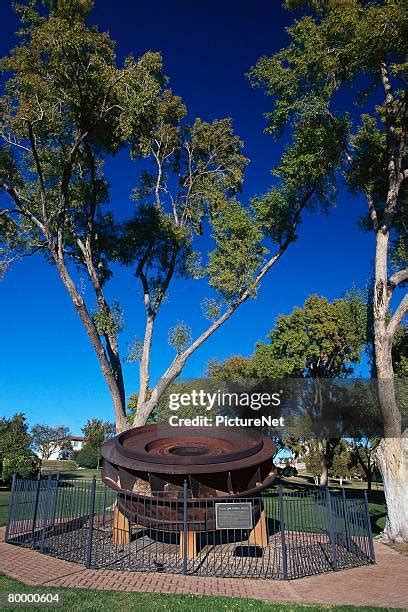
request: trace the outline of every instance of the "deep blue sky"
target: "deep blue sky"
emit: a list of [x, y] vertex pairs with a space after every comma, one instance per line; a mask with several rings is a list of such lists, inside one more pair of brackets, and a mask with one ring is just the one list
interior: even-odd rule
[[[263, 132], [269, 102], [262, 92], [251, 89], [245, 74], [261, 55], [273, 53], [286, 43], [285, 27], [293, 16], [280, 9], [278, 1], [260, 0], [255, 2], [222, 0], [197, 3], [189, 1], [97, 0], [92, 20], [118, 41], [117, 49], [119, 58], [131, 52], [138, 56], [148, 50], [161, 50], [173, 90], [184, 99], [191, 117], [210, 119], [231, 116], [236, 130], [245, 142], [245, 153], [252, 160], [246, 174], [245, 198], [268, 189], [272, 180], [270, 171], [279, 158], [284, 143], [277, 144]], [[0, 415], [23, 411], [31, 422], [65, 423], [77, 434], [88, 417], [112, 418], [111, 403], [98, 364], [75, 312], [55, 270], [38, 257], [16, 264], [0, 285], [2, 344], [0, 360]], [[328, 216], [306, 214], [299, 231], [299, 238], [267, 278], [256, 301], [247, 302], [189, 361], [184, 376], [202, 375], [209, 358], [251, 353], [257, 340], [263, 339], [280, 313], [288, 313], [314, 292], [332, 299], [340, 296], [353, 285], [364, 287], [370, 274], [374, 250], [373, 237], [358, 230], [356, 220], [365, 209], [365, 203], [342, 191], [337, 206]], [[195, 282], [177, 282], [158, 320], [153, 353], [152, 381], [166, 368], [174, 353], [167, 343], [167, 328], [179, 321], [188, 322], [196, 336], [204, 327], [200, 306], [206, 288]], [[125, 312], [126, 329], [121, 339], [122, 354], [135, 336], [142, 336], [143, 314], [138, 287], [130, 271], [121, 271], [109, 288], [109, 296], [118, 298]], [[135, 169], [123, 154], [108, 163], [112, 206], [128, 202], [130, 190], [135, 183]], [[13, 44], [16, 20], [7, 0], [0, 3], [0, 54], [4, 55]], [[137, 364], [126, 364], [127, 394], [137, 389]]]

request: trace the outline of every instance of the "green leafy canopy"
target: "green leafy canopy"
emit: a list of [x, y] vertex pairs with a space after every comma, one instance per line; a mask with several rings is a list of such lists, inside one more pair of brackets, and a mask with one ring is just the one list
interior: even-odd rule
[[[344, 127], [304, 122], [276, 170], [278, 187], [244, 205], [239, 197], [248, 160], [230, 118], [188, 121], [185, 103], [170, 89], [160, 53], [150, 51], [137, 58], [130, 56], [119, 64], [111, 37], [89, 24], [93, 0], [25, 1], [15, 5], [21, 21], [18, 44], [0, 63], [6, 79], [0, 102], [0, 190], [9, 198], [10, 206], [0, 211], [0, 252], [3, 272], [17, 259], [39, 252], [55, 264], [96, 350], [105, 377], [114, 376], [109, 388], [119, 385], [123, 404], [124, 393], [117, 337], [125, 325], [119, 301], [108, 302], [104, 292], [117, 263], [131, 268], [140, 282], [148, 320], [152, 322], [168, 296], [173, 277], [205, 279], [209, 288], [203, 304], [203, 315], [213, 323], [248, 297], [254, 297], [261, 278], [295, 238], [302, 209], [319, 200], [325, 207], [331, 198], [327, 185], [332, 183], [338, 160], [337, 150], [321, 152], [321, 142], [330, 131], [332, 139]], [[128, 154], [134, 169], [134, 187], [125, 213], [117, 201], [109, 201], [110, 187], [104, 162], [120, 151]], [[177, 326], [169, 331], [168, 338], [178, 354], [192, 338]], [[85, 289], [76, 287], [75, 267], [86, 280]], [[143, 358], [143, 346], [135, 353], [142, 364], [146, 361], [150, 339]], [[94, 294], [89, 305], [85, 303], [88, 288]]]

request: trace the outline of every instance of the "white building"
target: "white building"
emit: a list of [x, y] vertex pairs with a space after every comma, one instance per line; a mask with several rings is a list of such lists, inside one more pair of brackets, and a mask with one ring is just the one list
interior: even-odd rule
[[[81, 450], [85, 441], [85, 438], [80, 436], [71, 436], [70, 438], [72, 449], [61, 448], [60, 446], [57, 446], [52, 452], [49, 457], [50, 460], [66, 459], [70, 459], [73, 452]], [[40, 451], [38, 454], [41, 459], [42, 457]]]

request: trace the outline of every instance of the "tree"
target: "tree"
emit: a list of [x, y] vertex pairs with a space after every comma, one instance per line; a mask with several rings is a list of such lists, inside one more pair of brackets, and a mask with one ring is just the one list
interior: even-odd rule
[[98, 467], [101, 456], [101, 448], [104, 442], [109, 438], [115, 435], [116, 431], [116, 427], [114, 423], [96, 418], [88, 419], [88, 420], [82, 429], [85, 439], [83, 447], [76, 453], [75, 459], [79, 466], [92, 469]]
[[[406, 234], [407, 218], [406, 118], [408, 97], [406, 87], [408, 15], [405, 0], [379, 0], [369, 3], [362, 0], [286, 0], [285, 4], [289, 9], [300, 8], [305, 10], [288, 30], [290, 40], [287, 46], [271, 57], [262, 57], [250, 74], [254, 84], [263, 86], [273, 99], [273, 107], [268, 116], [270, 133], [277, 134], [288, 128], [297, 133], [312, 125], [317, 126], [321, 134], [322, 157], [327, 152], [332, 155], [334, 147], [343, 157], [343, 169], [349, 188], [367, 199], [367, 215], [361, 224], [375, 235], [375, 255], [373, 301], [373, 317], [376, 374], [384, 424], [385, 438], [378, 448], [377, 455], [384, 482], [388, 513], [384, 537], [395, 539], [408, 539], [408, 501], [406, 484], [408, 480], [408, 437], [403, 435], [401, 416], [396, 399], [392, 358], [393, 338], [408, 308], [408, 294], [402, 296], [398, 291], [408, 279]], [[355, 120], [355, 101], [364, 103], [364, 109], [359, 118]], [[346, 87], [354, 94], [341, 97]]]
[[[359, 362], [367, 340], [367, 305], [359, 291], [351, 291], [343, 298], [330, 302], [325, 298], [314, 295], [308, 298], [302, 308], [295, 308], [290, 315], [281, 315], [277, 320], [275, 327], [269, 334], [269, 343], [258, 342], [253, 358], [233, 357], [222, 362], [210, 363], [209, 375], [218, 380], [248, 381], [253, 379], [270, 381], [274, 379], [295, 378], [314, 379], [313, 385], [302, 385], [300, 389], [302, 405], [311, 418], [321, 422], [325, 420], [325, 415], [331, 407], [329, 399], [325, 397], [324, 382], [318, 395], [320, 403], [316, 414], [316, 389], [321, 379], [345, 378], [353, 373], [353, 365]], [[333, 454], [341, 437], [330, 438], [322, 435], [315, 441], [320, 453], [320, 486], [327, 486], [329, 470], [332, 464]], [[309, 441], [292, 435], [285, 435], [282, 445], [299, 455], [299, 448], [308, 449]], [[341, 403], [337, 399], [337, 407]]]
[[305, 465], [308, 472], [312, 473], [316, 486], [321, 478], [321, 463], [320, 450], [318, 449], [316, 441], [312, 441], [307, 448], [307, 452], [304, 457]]
[[334, 450], [331, 468], [330, 472], [335, 478], [339, 478], [341, 488], [343, 485], [343, 480], [350, 476], [351, 465], [350, 448], [345, 440], [341, 440]]
[[280, 474], [284, 477], [290, 477], [297, 476], [298, 472], [295, 466], [291, 464], [290, 458], [286, 458], [284, 462], [284, 464], [285, 464], [283, 468], [281, 468]]
[[278, 378], [286, 376], [313, 378], [325, 378], [344, 377], [353, 373], [353, 365], [360, 362], [362, 350], [366, 342], [366, 306], [361, 294], [352, 292], [344, 297], [330, 302], [326, 298], [313, 295], [306, 300], [302, 308], [297, 307], [288, 315], [282, 315], [277, 319], [275, 327], [268, 335], [269, 343], [259, 342], [253, 358], [255, 370], [258, 376], [264, 376], [270, 378]]
[[35, 424], [31, 430], [31, 438], [34, 449], [40, 452], [41, 458], [46, 460], [49, 459], [53, 452], [59, 449], [66, 449], [71, 447], [70, 439], [71, 433], [68, 427], [63, 426], [53, 427], [42, 424]]
[[94, 447], [84, 445], [76, 454], [75, 459], [76, 463], [77, 461], [78, 466], [89, 469], [95, 469], [98, 467], [100, 459], [100, 452]]
[[[128, 357], [139, 362], [138, 406], [132, 424], [144, 425], [168, 386], [180, 374], [188, 358], [247, 300], [254, 297], [260, 282], [296, 238], [296, 231], [303, 209], [327, 204], [324, 186], [341, 160], [336, 150], [320, 159], [320, 134], [306, 129], [288, 148], [276, 170], [278, 186], [264, 196], [256, 198], [246, 207], [238, 199], [247, 160], [229, 119], [207, 122], [197, 119], [188, 126], [184, 103], [168, 88], [160, 54], [150, 52], [137, 59], [130, 57], [118, 67], [111, 38], [87, 25], [93, 0], [32, 1], [16, 5], [22, 22], [20, 43], [2, 62], [2, 67], [9, 75], [0, 104], [0, 188], [11, 202], [0, 210], [0, 240], [4, 271], [16, 260], [41, 252], [55, 267], [85, 329], [110, 392], [118, 431], [127, 427], [125, 389], [118, 338], [125, 322], [118, 301], [108, 301], [105, 288], [114, 271], [113, 263], [128, 266], [140, 282], [145, 309], [144, 338], [136, 340]], [[175, 277], [207, 280], [209, 293], [202, 305], [204, 315], [210, 322], [195, 338], [186, 324], [178, 323], [167, 334], [176, 355], [154, 387], [150, 389], [150, 364], [155, 322]], [[117, 222], [113, 205], [108, 206], [108, 184], [103, 161], [120, 150], [128, 152], [139, 175], [133, 194], [134, 204], [125, 221]], [[86, 301], [74, 270], [78, 269], [86, 279], [95, 300]]]
[[[295, 308], [291, 314], [279, 316], [275, 327], [269, 334], [269, 343], [259, 342], [252, 358], [232, 357], [222, 362], [212, 362], [209, 366], [209, 375], [216, 380], [232, 380], [236, 382], [253, 380], [268, 381], [276, 379], [293, 378], [313, 379], [315, 384], [301, 387], [302, 403], [309, 415], [316, 418], [315, 392], [320, 379], [345, 378], [353, 373], [353, 365], [359, 362], [367, 337], [367, 305], [359, 291], [351, 291], [343, 298], [330, 302], [326, 299], [315, 295], [308, 298], [302, 308]], [[321, 460], [321, 485], [326, 486], [328, 482], [328, 473], [336, 446], [341, 441], [339, 437], [331, 439], [321, 436], [316, 443], [320, 450]], [[296, 453], [300, 452], [299, 448], [308, 448], [308, 440], [287, 434], [282, 444]], [[329, 408], [329, 399], [324, 397], [324, 388], [320, 389], [321, 405], [318, 411], [318, 420], [323, 422], [325, 413]]]
[[221, 381], [224, 380], [244, 381], [256, 376], [253, 362], [251, 358], [249, 358], [237, 355], [238, 356], [233, 356], [223, 361], [216, 360], [215, 358], [208, 363], [206, 375], [210, 378]]
[[[327, 299], [315, 295], [308, 298], [302, 308], [296, 308], [288, 315], [281, 315], [277, 320], [275, 328], [269, 334], [270, 343], [258, 342], [253, 358], [254, 368], [258, 376], [270, 379], [293, 377], [314, 379], [312, 398], [305, 387], [302, 400], [307, 411], [314, 415], [316, 410], [315, 391], [320, 379], [345, 377], [353, 373], [353, 365], [359, 362], [366, 340], [366, 305], [361, 296], [355, 292], [330, 303]], [[328, 485], [328, 473], [339, 438], [328, 438], [324, 436], [317, 440], [321, 460], [320, 482], [323, 487]], [[318, 412], [319, 419], [323, 420], [324, 411], [328, 408], [328, 399], [321, 395], [322, 399]]]
[[367, 481], [367, 489], [370, 493], [372, 489], [372, 482], [374, 474], [376, 470], [376, 451], [380, 443], [380, 438], [361, 438], [352, 440], [352, 444], [351, 467], [360, 467]]
[[40, 466], [40, 460], [30, 448], [31, 440], [29, 433], [25, 415], [21, 413], [17, 413], [9, 419], [3, 417], [0, 421], [0, 479], [8, 483], [14, 473], [21, 478], [31, 478], [36, 475]]
[[85, 439], [84, 448], [93, 449], [100, 455], [100, 450], [105, 440], [115, 435], [115, 424], [107, 421], [103, 421], [94, 417], [93, 419], [89, 419], [82, 429]]

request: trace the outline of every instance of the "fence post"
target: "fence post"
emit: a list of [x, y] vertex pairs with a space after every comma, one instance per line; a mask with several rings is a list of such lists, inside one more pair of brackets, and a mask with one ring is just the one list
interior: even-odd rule
[[58, 471], [56, 475], [56, 479], [55, 492], [53, 498], [53, 506], [51, 516], [52, 516], [51, 523], [53, 527], [54, 527], [56, 515], [58, 496], [59, 486], [60, 473]]
[[366, 516], [367, 525], [369, 541], [369, 548], [370, 552], [371, 560], [374, 564], [376, 562], [375, 557], [375, 553], [373, 540], [372, 535], [371, 522], [369, 512], [368, 500], [367, 496], [367, 492], [365, 489], [364, 493], [364, 497]]
[[34, 542], [35, 526], [37, 518], [38, 509], [40, 492], [41, 484], [41, 473], [39, 472], [37, 476], [37, 481], [36, 494], [34, 508], [32, 523], [32, 544], [34, 547]]
[[7, 516], [7, 520], [5, 534], [5, 542], [7, 543], [8, 539], [11, 519], [12, 517], [14, 501], [14, 497], [16, 485], [16, 473], [13, 473], [12, 480], [10, 498], [8, 508]]
[[188, 544], [188, 534], [187, 511], [187, 480], [184, 480], [183, 489], [183, 575], [187, 575], [187, 560], [188, 550], [187, 546]]
[[283, 501], [282, 486], [279, 486], [279, 510], [280, 526], [281, 538], [282, 558], [283, 576], [284, 580], [288, 580], [288, 573], [287, 554], [287, 550], [285, 536], [284, 513], [284, 506]]
[[332, 568], [335, 572], [338, 569], [337, 564], [337, 558], [336, 543], [334, 535], [333, 526], [333, 517], [331, 500], [330, 493], [328, 487], [326, 487], [326, 495], [327, 513], [327, 517], [329, 537], [331, 543], [332, 549]]
[[45, 541], [46, 534], [46, 530], [48, 525], [49, 509], [50, 502], [51, 480], [51, 474], [49, 474], [47, 480], [47, 485], [45, 499], [44, 507], [43, 526], [41, 535], [40, 552], [43, 552]]
[[92, 480], [91, 489], [91, 495], [89, 513], [89, 522], [88, 539], [87, 548], [86, 567], [89, 568], [91, 567], [92, 559], [92, 545], [94, 518], [95, 499], [96, 487], [96, 480], [95, 475]]
[[105, 527], [106, 515], [107, 495], [107, 486], [104, 482], [103, 506], [102, 513], [102, 519], [101, 523], [103, 527]]
[[347, 545], [347, 549], [350, 553], [351, 551], [351, 542], [349, 528], [349, 519], [347, 505], [347, 501], [346, 497], [345, 490], [346, 489], [342, 488], [342, 497], [343, 509], [343, 513], [345, 524], [345, 532]]

